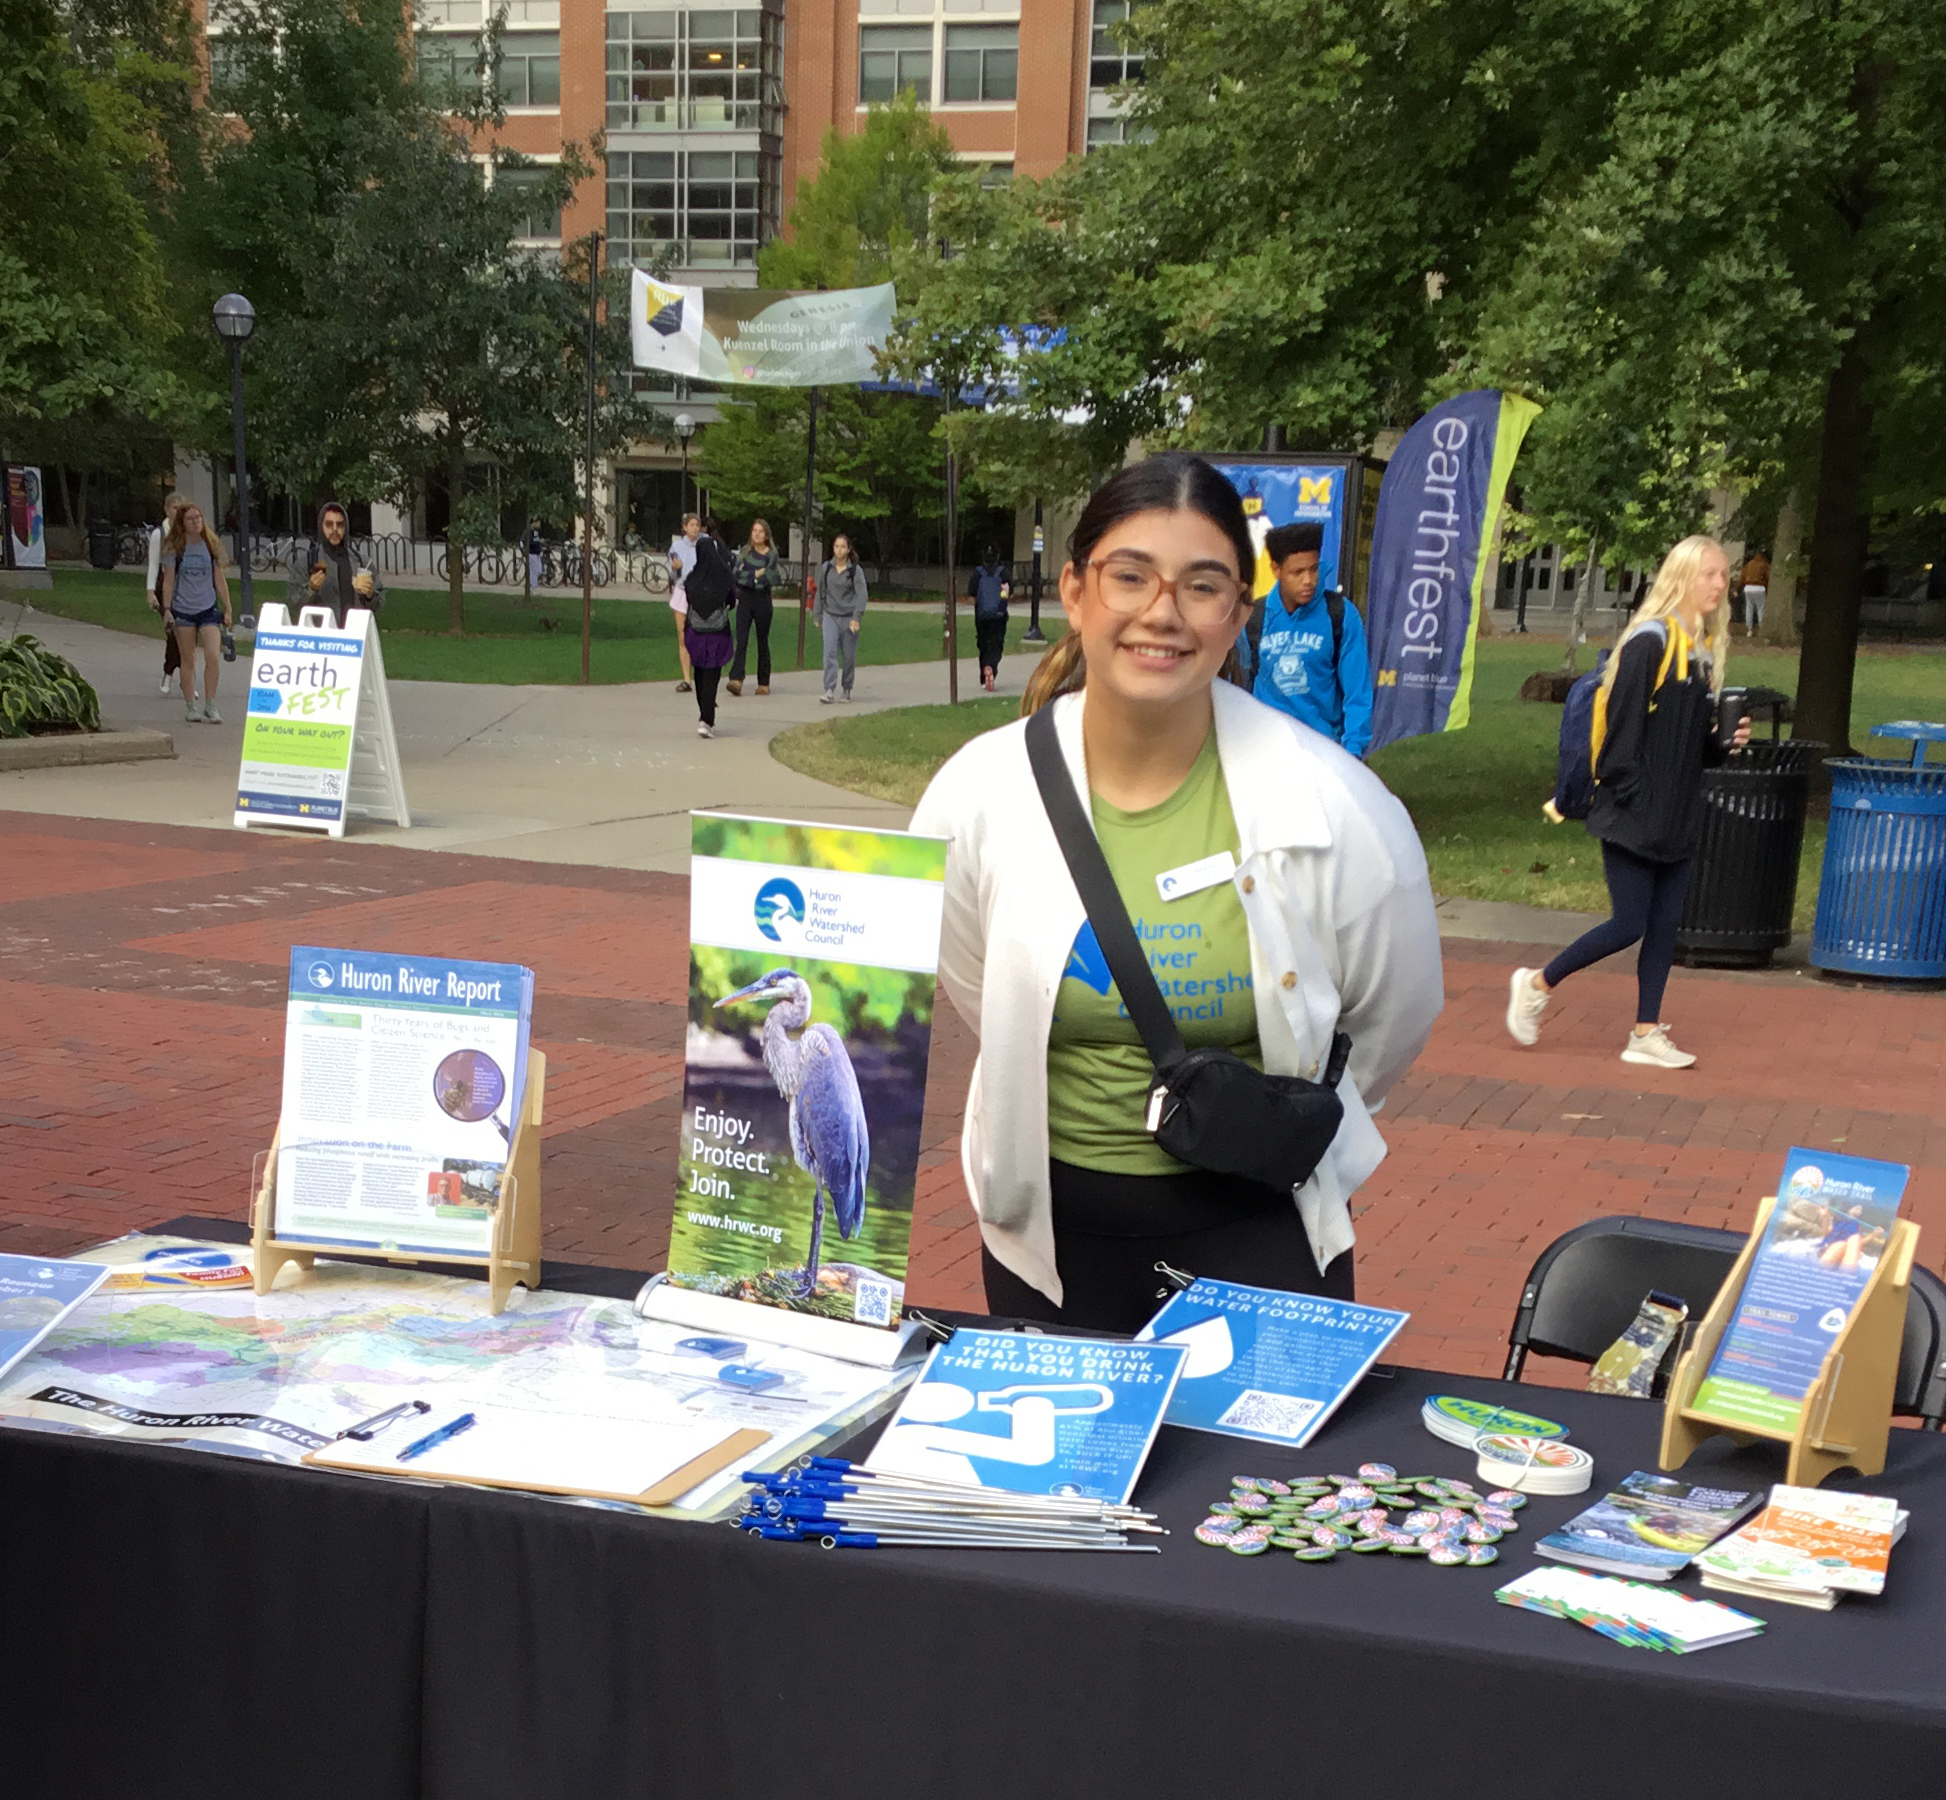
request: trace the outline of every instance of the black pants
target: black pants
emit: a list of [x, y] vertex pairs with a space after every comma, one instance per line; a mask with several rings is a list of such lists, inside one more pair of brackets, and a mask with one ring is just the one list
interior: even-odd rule
[[1292, 1198], [1274, 1189], [1199, 1171], [1148, 1177], [1107, 1174], [1054, 1161], [1050, 1163], [1056, 1255], [1065, 1300], [1059, 1308], [982, 1249], [987, 1308], [995, 1315], [1132, 1335], [1158, 1311], [1165, 1282], [1154, 1266], [1159, 1260], [1188, 1273], [1350, 1301], [1355, 1298], [1353, 1256], [1341, 1253], [1321, 1275]]
[[991, 620], [975, 618], [975, 626], [979, 665], [983, 673], [988, 670], [997, 670], [1004, 649], [1007, 621], [1005, 616]]
[[721, 667], [708, 667], [694, 666], [693, 671], [693, 684], [701, 722], [713, 727], [716, 719], [716, 704], [718, 687], [722, 672]]
[[773, 599], [767, 589], [739, 588], [736, 610], [736, 634], [734, 655], [728, 678], [740, 683], [745, 677], [747, 645], [754, 625], [757, 644], [757, 678], [759, 685], [768, 686], [771, 679], [770, 632], [773, 616]]
[[1657, 1023], [1674, 954], [1674, 940], [1683, 910], [1691, 866], [1689, 859], [1673, 863], [1652, 862], [1616, 845], [1603, 842], [1604, 871], [1611, 898], [1612, 917], [1581, 936], [1549, 962], [1542, 975], [1550, 988], [1571, 974], [1641, 941], [1637, 962], [1638, 1024]]

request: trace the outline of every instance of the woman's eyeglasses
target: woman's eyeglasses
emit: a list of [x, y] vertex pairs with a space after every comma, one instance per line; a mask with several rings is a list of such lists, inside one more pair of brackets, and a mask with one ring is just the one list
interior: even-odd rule
[[1228, 616], [1246, 591], [1240, 579], [1216, 568], [1194, 568], [1174, 578], [1165, 578], [1153, 566], [1132, 559], [1091, 559], [1085, 566], [1095, 572], [1101, 598], [1111, 611], [1127, 617], [1145, 612], [1163, 591], [1168, 591], [1186, 618], [1208, 622]]

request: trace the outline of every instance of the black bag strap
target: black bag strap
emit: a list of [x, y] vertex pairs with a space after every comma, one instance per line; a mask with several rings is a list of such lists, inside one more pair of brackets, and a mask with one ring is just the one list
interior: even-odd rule
[[1029, 759], [1046, 812], [1118, 992], [1159, 1074], [1186, 1057], [1187, 1047], [1157, 985], [1090, 820], [1081, 803], [1062, 754], [1051, 704], [1029, 717], [1025, 734]]

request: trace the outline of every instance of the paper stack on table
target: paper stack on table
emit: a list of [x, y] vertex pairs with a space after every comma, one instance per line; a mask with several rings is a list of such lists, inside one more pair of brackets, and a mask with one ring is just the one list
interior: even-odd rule
[[1773, 1488], [1768, 1505], [1757, 1518], [1695, 1558], [1706, 1588], [1829, 1611], [1842, 1593], [1881, 1594], [1891, 1548], [1902, 1535], [1909, 1515], [1890, 1497], [1840, 1493], [1780, 1484]]
[[1758, 1503], [1756, 1493], [1710, 1486], [1676, 1476], [1636, 1471], [1612, 1492], [1536, 1543], [1536, 1554], [1559, 1561], [1647, 1580], [1668, 1580], [1733, 1526]]
[[1628, 1647], [1644, 1647], [1682, 1654], [1742, 1640], [1762, 1633], [1764, 1621], [1715, 1602], [1692, 1599], [1673, 1591], [1567, 1569], [1535, 1569], [1495, 1593], [1501, 1603], [1580, 1623]]

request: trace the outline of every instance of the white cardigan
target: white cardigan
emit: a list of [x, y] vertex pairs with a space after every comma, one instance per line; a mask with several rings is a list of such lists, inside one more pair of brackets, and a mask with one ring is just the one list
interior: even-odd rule
[[[1423, 1047], [1444, 1001], [1438, 930], [1423, 852], [1406, 810], [1370, 771], [1324, 736], [1222, 680], [1213, 685], [1217, 747], [1241, 844], [1235, 884], [1248, 924], [1260, 1046], [1267, 1071], [1313, 1078], [1337, 1028], [1355, 1044], [1343, 1083], [1344, 1122], [1324, 1160], [1294, 1196], [1320, 1270], [1354, 1243], [1348, 1199], [1386, 1154], [1370, 1115]], [[1085, 914], [1031, 776], [1022, 721], [971, 741], [940, 770], [916, 809], [910, 829], [949, 839], [939, 977], [981, 1042], [965, 1108], [961, 1162], [987, 1247], [1000, 1263], [1059, 1305], [1063, 1289], [1056, 1265], [1048, 1173], [1047, 1047], [1058, 985]], [[1056, 701], [1057, 734], [1078, 793], [1088, 796], [1081, 724], [1086, 692]]]

